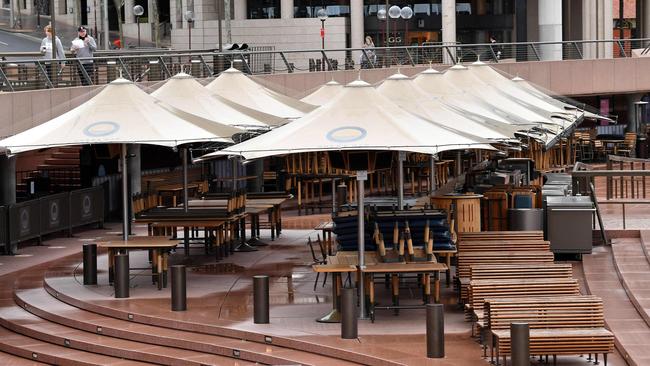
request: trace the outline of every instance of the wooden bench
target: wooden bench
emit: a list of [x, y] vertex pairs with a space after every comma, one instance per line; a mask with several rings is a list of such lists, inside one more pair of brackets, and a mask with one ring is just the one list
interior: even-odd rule
[[457, 248], [458, 252], [481, 251], [550, 251], [550, 242], [542, 240], [526, 240], [522, 241], [516, 240], [502, 241], [459, 241], [457, 244]]
[[553, 355], [553, 360], [555, 365], [557, 355], [595, 354], [597, 362], [598, 354], [602, 353], [605, 365], [607, 365], [607, 354], [613, 352], [614, 344], [613, 334], [605, 328], [602, 298], [588, 295], [586, 296], [518, 297], [514, 298], [486, 298], [484, 304], [485, 324], [491, 335], [491, 353], [493, 360], [496, 352], [497, 366], [501, 356], [505, 365], [507, 355], [511, 354], [510, 324], [516, 322], [528, 323], [530, 329], [530, 355]]
[[484, 327], [484, 303], [485, 299], [533, 296], [539, 297], [556, 296], [573, 296], [580, 295], [579, 283], [574, 279], [553, 279], [538, 278], [534, 279], [514, 279], [492, 280], [481, 280], [471, 281], [468, 290], [468, 302], [465, 309], [472, 314], [472, 320], [480, 327]]
[[459, 241], [468, 240], [497, 240], [520, 239], [536, 239], [543, 240], [543, 231], [486, 231], [482, 232], [464, 232], [459, 234]]
[[549, 251], [511, 251], [499, 250], [497, 251], [487, 251], [459, 252], [457, 255], [457, 276], [460, 278], [466, 278], [470, 277], [470, 268], [472, 265], [491, 264], [521, 264], [544, 263], [553, 263], [554, 255]]
[[572, 278], [572, 266], [567, 264], [541, 263], [537, 264], [506, 264], [474, 265], [470, 266], [470, 277], [460, 279], [461, 293], [461, 302], [466, 303], [468, 294], [467, 289], [471, 280], [488, 280], [545, 278], [551, 279], [558, 278]]

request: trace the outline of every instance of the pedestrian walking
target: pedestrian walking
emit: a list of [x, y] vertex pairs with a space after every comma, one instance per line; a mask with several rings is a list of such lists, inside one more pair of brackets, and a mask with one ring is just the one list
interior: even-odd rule
[[78, 29], [78, 37], [73, 40], [72, 43], [71, 50], [80, 61], [81, 65], [79, 68], [78, 72], [82, 85], [90, 85], [90, 81], [85, 78], [84, 72], [88, 74], [88, 79], [92, 80], [94, 73], [93, 54], [97, 47], [95, 39], [89, 35], [86, 27], [81, 25]]
[[[45, 36], [42, 40], [40, 48], [40, 51], [43, 55], [43, 59], [47, 60], [51, 60], [55, 59], [60, 60], [65, 60], [65, 55], [62, 44], [58, 36], [55, 38], [55, 42], [52, 42], [52, 32], [51, 25], [47, 24], [44, 28]], [[45, 67], [47, 75], [52, 83], [55, 80], [52, 80], [56, 75], [52, 73], [52, 62], [46, 62]]]

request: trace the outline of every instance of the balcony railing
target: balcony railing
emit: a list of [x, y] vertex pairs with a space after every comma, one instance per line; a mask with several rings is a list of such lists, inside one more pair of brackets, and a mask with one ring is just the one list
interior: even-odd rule
[[0, 61], [0, 91], [11, 91], [66, 87], [82, 85], [100, 85], [110, 82], [120, 75], [130, 80], [155, 82], [164, 80], [181, 71], [189, 73], [196, 77], [211, 77], [232, 66], [250, 74], [271, 74], [366, 68], [370, 69], [406, 65], [448, 64], [481, 60], [487, 62], [532, 62], [546, 60], [568, 60], [623, 57], [644, 57], [643, 52], [650, 44], [650, 38], [638, 39], [583, 41], [474, 44], [433, 44], [409, 47], [380, 47], [361, 49], [322, 49], [277, 51], [272, 49], [262, 50], [217, 52], [213, 50], [134, 50], [97, 52], [92, 68], [86, 69], [81, 66], [84, 59], [71, 58], [64, 61], [38, 59], [40, 53], [5, 53], [0, 56], [11, 60]]

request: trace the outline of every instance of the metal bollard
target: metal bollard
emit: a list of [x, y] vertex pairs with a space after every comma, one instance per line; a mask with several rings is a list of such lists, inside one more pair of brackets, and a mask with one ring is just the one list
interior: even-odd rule
[[83, 244], [83, 285], [97, 285], [97, 244]]
[[529, 327], [528, 323], [511, 323], [510, 329], [511, 339], [511, 354], [512, 366], [530, 366], [530, 358]]
[[118, 254], [114, 256], [115, 266], [115, 275], [114, 282], [115, 298], [129, 298], [129, 258], [128, 254]]
[[354, 339], [358, 338], [358, 329], [356, 300], [355, 298], [356, 288], [342, 288], [341, 311], [342, 311], [341, 318], [341, 339]]
[[426, 304], [426, 330], [427, 352], [427, 358], [445, 358], [444, 343], [444, 308], [442, 304]]
[[254, 324], [268, 324], [270, 316], [269, 315], [269, 277], [265, 275], [258, 275], [253, 277], [254, 305]]
[[187, 310], [186, 282], [186, 265], [172, 265], [171, 268], [171, 307], [172, 311], [183, 311]]

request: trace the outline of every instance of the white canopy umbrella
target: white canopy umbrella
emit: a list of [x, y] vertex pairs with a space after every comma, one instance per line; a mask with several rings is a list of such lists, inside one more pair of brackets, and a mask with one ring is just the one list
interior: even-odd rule
[[[511, 101], [505, 106], [495, 105], [479, 96], [474, 95], [471, 91], [462, 89], [442, 73], [430, 68], [419, 74], [413, 80], [422, 90], [435, 97], [458, 112], [470, 118], [477, 119], [486, 119], [512, 125], [517, 128], [517, 135], [528, 136], [542, 142], [546, 145], [552, 142], [557, 134], [562, 131], [562, 127], [554, 124], [549, 120], [534, 113], [522, 106], [517, 106]], [[448, 69], [454, 71], [467, 70], [461, 65], [456, 65]], [[522, 112], [525, 118], [511, 110], [506, 109], [503, 107], [512, 107], [516, 110]]]
[[469, 135], [490, 140], [502, 140], [513, 139], [517, 128], [511, 125], [487, 119], [463, 115], [435, 98], [429, 95], [417, 85], [408, 76], [398, 73], [392, 75], [377, 87], [378, 92], [409, 112], [424, 118], [434, 123], [454, 129]]
[[270, 156], [314, 151], [363, 150], [379, 150], [406, 151], [430, 154], [436, 154], [442, 151], [469, 148], [479, 148], [492, 149], [485, 141], [465, 136], [452, 129], [436, 125], [422, 118], [407, 112], [381, 94], [369, 84], [360, 79], [345, 86], [333, 100], [303, 117], [291, 123], [254, 138], [213, 153], [205, 155], [201, 159], [227, 155], [237, 155], [249, 160]]
[[[368, 83], [358, 80], [347, 85], [329, 102], [301, 118], [267, 133], [217, 152], [206, 155], [203, 159], [226, 155], [235, 155], [242, 156], [246, 159], [253, 159], [276, 155], [314, 151], [348, 151], [353, 150], [406, 151], [433, 155], [442, 151], [469, 148], [493, 149], [490, 145], [463, 135], [451, 129], [436, 125], [422, 118], [407, 112], [382, 95]], [[358, 201], [359, 268], [363, 271], [365, 265], [364, 258], [365, 244], [364, 225], [364, 195], [363, 184], [359, 184]], [[363, 281], [359, 284], [360, 298], [364, 297]], [[358, 173], [357, 180], [365, 180], [363, 174]], [[365, 305], [361, 302], [361, 314], [365, 316], [364, 309]]]
[[323, 85], [312, 93], [301, 99], [301, 101], [314, 105], [323, 105], [331, 100], [343, 89], [343, 85], [342, 85], [334, 80], [331, 81]]
[[171, 147], [187, 143], [205, 141], [232, 142], [226, 131], [233, 131], [232, 127], [218, 125], [206, 120], [196, 117], [189, 120], [180, 117], [167, 109], [158, 101], [137, 87], [133, 82], [120, 78], [110, 83], [98, 94], [80, 106], [38, 126], [0, 141], [0, 150], [10, 154], [45, 148], [75, 145], [98, 144], [122, 144], [123, 203], [124, 225], [124, 241], [128, 238], [128, 228], [126, 165], [126, 144], [148, 144]]
[[230, 101], [211, 92], [202, 85], [193, 77], [185, 73], [179, 73], [170, 78], [159, 88], [150, 94], [156, 98], [164, 102], [178, 111], [183, 111], [214, 122], [248, 130], [257, 130], [285, 124], [290, 121], [286, 119], [248, 108]]
[[265, 113], [284, 118], [293, 119], [301, 117], [318, 107], [286, 96], [271, 90], [257, 83], [240, 71], [234, 68], [231, 68], [224, 71], [214, 80], [205, 87], [212, 92], [226, 99], [254, 110], [261, 111]]

